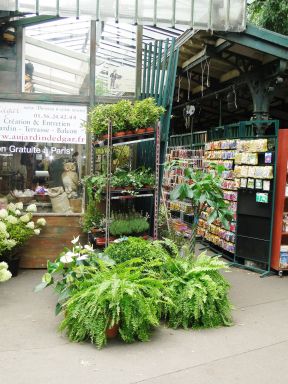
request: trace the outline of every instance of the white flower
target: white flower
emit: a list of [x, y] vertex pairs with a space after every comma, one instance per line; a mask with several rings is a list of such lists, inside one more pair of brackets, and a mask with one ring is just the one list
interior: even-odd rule
[[35, 226], [34, 222], [31, 221], [27, 223], [26, 226], [26, 227], [30, 229], [34, 229], [35, 227]]
[[17, 224], [18, 220], [15, 216], [9, 215], [6, 219], [7, 222], [11, 224]]
[[7, 227], [6, 227], [5, 223], [0, 221], [0, 232], [6, 233], [5, 232], [7, 231]]
[[34, 231], [35, 235], [39, 235], [40, 233], [40, 229], [34, 229]]
[[[15, 247], [17, 243], [16, 240], [12, 239], [6, 239], [2, 241], [3, 245], [7, 247], [8, 251], [9, 250]], [[9, 238], [9, 235], [8, 236]]]
[[23, 203], [22, 202], [18, 202], [15, 204], [15, 208], [21, 210], [23, 210]]
[[86, 260], [89, 256], [86, 254], [84, 254], [80, 256], [77, 258], [77, 261], [82, 260]]
[[6, 209], [1, 209], [0, 212], [0, 217], [1, 219], [5, 219], [8, 215], [8, 213]]
[[46, 224], [46, 220], [44, 218], [40, 218], [37, 220], [37, 224], [40, 226], [45, 226]]
[[37, 212], [37, 206], [35, 204], [31, 204], [26, 208], [26, 212], [33, 212], [31, 213]]
[[73, 257], [78, 256], [73, 253], [74, 252], [68, 251], [66, 254], [60, 257], [60, 261], [63, 263], [69, 263], [73, 261]]
[[11, 272], [6, 269], [2, 269], [1, 271], [0, 269], [0, 282], [4, 282], [10, 279], [12, 276]]
[[84, 245], [84, 249], [89, 250], [87, 251], [92, 251], [93, 253], [94, 250], [92, 246], [90, 245], [86, 245], [88, 244]]
[[7, 210], [13, 212], [15, 212], [16, 208], [15, 204], [11, 203], [9, 203], [7, 207]]
[[71, 242], [72, 244], [76, 244], [79, 240], [79, 236], [80, 238], [79, 234], [75, 239], [74, 237], [72, 241]]
[[26, 214], [20, 217], [20, 220], [25, 223], [28, 223], [30, 221], [31, 217], [32, 216], [28, 213], [26, 213]]
[[18, 209], [16, 209], [15, 212], [16, 215], [19, 216], [23, 213]]
[[7, 271], [8, 267], [8, 264], [7, 263], [3, 261], [4, 262], [0, 262], [0, 270], [6, 269]]

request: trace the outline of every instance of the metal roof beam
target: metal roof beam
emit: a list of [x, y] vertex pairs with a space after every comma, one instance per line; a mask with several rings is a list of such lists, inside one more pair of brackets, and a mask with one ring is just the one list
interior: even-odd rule
[[[266, 53], [281, 59], [288, 60], [288, 37], [273, 33], [269, 31], [250, 26], [246, 31], [241, 33], [227, 32], [215, 32], [215, 35], [219, 36], [231, 42], [254, 49], [258, 51]], [[272, 36], [276, 38], [272, 41]]]

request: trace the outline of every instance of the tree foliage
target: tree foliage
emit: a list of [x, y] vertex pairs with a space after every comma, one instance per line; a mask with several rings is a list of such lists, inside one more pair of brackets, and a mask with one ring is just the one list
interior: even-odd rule
[[248, 17], [251, 22], [261, 27], [283, 34], [288, 35], [288, 0], [255, 0], [249, 7], [249, 11]]

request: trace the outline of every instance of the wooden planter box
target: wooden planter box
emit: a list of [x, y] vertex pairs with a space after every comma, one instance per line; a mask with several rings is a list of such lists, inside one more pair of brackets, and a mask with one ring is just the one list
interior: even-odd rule
[[48, 260], [54, 261], [60, 252], [62, 252], [64, 247], [72, 247], [71, 240], [80, 234], [80, 241], [82, 245], [87, 244], [87, 235], [83, 233], [80, 224], [81, 215], [65, 216], [66, 215], [52, 216], [43, 216], [39, 215], [34, 217], [35, 221], [40, 217], [45, 217], [47, 224], [41, 232], [39, 236], [35, 236], [30, 239], [20, 251], [21, 258], [20, 261], [20, 268], [30, 268], [37, 269], [46, 268]]

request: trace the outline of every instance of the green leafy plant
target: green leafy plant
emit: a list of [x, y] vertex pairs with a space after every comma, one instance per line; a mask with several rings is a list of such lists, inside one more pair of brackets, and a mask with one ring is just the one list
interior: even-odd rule
[[114, 213], [112, 216], [112, 222], [110, 226], [110, 233], [114, 236], [118, 236], [135, 234], [139, 234], [144, 232], [149, 229], [148, 216], [143, 216], [139, 213], [134, 211], [126, 214], [118, 213]]
[[129, 130], [131, 125], [130, 122], [130, 118], [132, 111], [132, 105], [131, 101], [127, 100], [120, 100], [120, 101], [113, 105], [113, 118], [112, 123], [113, 131], [116, 132]]
[[107, 178], [105, 174], [99, 174], [97, 175], [91, 175], [84, 177], [83, 181], [86, 188], [89, 199], [94, 199], [99, 202], [100, 200], [101, 202], [102, 194], [105, 190], [107, 183]]
[[117, 265], [110, 270], [97, 273], [91, 281], [85, 282], [79, 288], [78, 292], [73, 295], [65, 304], [65, 317], [60, 326], [60, 330], [65, 331], [71, 341], [75, 341], [79, 342], [88, 339], [99, 348], [105, 345], [107, 341], [107, 337], [106, 330], [115, 326], [119, 326], [119, 332], [122, 339], [126, 342], [132, 342], [136, 340], [146, 341], [149, 340], [152, 328], [158, 325], [160, 316], [159, 307], [159, 303], [163, 300], [162, 293], [163, 283], [158, 279], [144, 275], [138, 265], [138, 259], [134, 267], [132, 262]]
[[169, 290], [169, 296], [174, 305], [167, 304], [165, 309], [168, 326], [175, 328], [181, 327], [185, 328], [194, 327], [192, 328], [205, 327], [228, 326], [232, 324], [231, 310], [232, 308], [228, 297], [229, 289], [229, 284], [219, 271], [229, 267], [217, 257], [208, 257], [204, 252], [192, 262], [183, 258], [169, 259], [166, 265], [166, 277]]
[[288, 4], [286, 0], [255, 0], [248, 6], [248, 14], [249, 20], [257, 25], [282, 34], [288, 35]]
[[58, 300], [56, 306], [56, 314], [58, 314], [62, 311], [64, 303], [76, 292], [79, 290], [79, 284], [84, 281], [86, 282], [93, 278], [95, 274], [102, 270], [106, 270], [110, 266], [115, 263], [107, 257], [103, 257], [93, 249], [91, 245], [86, 245], [82, 246], [79, 242], [79, 236], [71, 241], [73, 245], [72, 249], [65, 247], [63, 251], [58, 256], [54, 262], [48, 261], [47, 264], [47, 272], [43, 275], [42, 280], [35, 288], [35, 293], [47, 287], [52, 286], [58, 295]]
[[96, 135], [102, 135], [108, 133], [108, 126], [109, 122], [113, 117], [113, 104], [99, 104], [91, 109], [88, 115], [88, 122], [86, 125], [86, 129], [90, 132]]
[[218, 218], [226, 228], [233, 217], [233, 215], [229, 208], [229, 204], [225, 202], [221, 185], [222, 181], [221, 176], [225, 168], [222, 166], [218, 166], [211, 164], [211, 168], [213, 168], [215, 172], [205, 172], [191, 168], [185, 168], [184, 175], [187, 181], [187, 182], [179, 185], [171, 192], [170, 197], [172, 201], [178, 199], [180, 200], [189, 199], [194, 213], [190, 242], [190, 248], [191, 254], [195, 254], [195, 248], [197, 231], [199, 219], [203, 211], [208, 212], [208, 223], [210, 224]]
[[157, 106], [155, 99], [151, 98], [147, 98], [139, 101], [136, 101], [132, 110], [131, 119], [131, 125], [135, 128], [133, 129], [144, 128], [154, 126], [157, 120], [159, 120], [161, 116], [166, 110], [162, 107]]
[[97, 209], [95, 202], [93, 199], [89, 199], [83, 218], [82, 223], [82, 230], [87, 233], [92, 229], [90, 228], [99, 227], [100, 223], [103, 218], [103, 214]]

